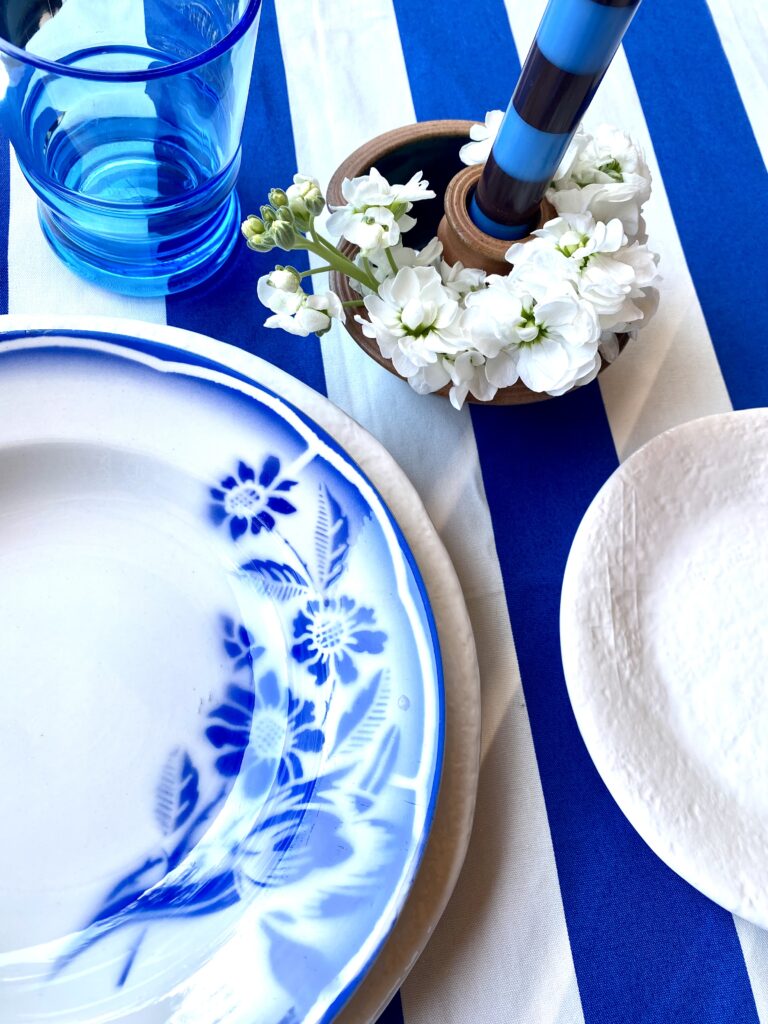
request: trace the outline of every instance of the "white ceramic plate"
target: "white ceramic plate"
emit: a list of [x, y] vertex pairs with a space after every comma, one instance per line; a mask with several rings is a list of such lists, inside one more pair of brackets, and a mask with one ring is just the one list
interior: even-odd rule
[[682, 877], [722, 906], [763, 927], [768, 927], [768, 888], [765, 883], [768, 854], [768, 528], [768, 410], [758, 409], [695, 420], [657, 437], [625, 462], [600, 490], [579, 527], [566, 568], [561, 605], [562, 652], [569, 693], [581, 732], [596, 766], [626, 816], [653, 850]]
[[[154, 428], [141, 444], [137, 442], [138, 430], [136, 424], [147, 418], [149, 423], [153, 422], [152, 416], [147, 417], [146, 402], [146, 387], [132, 391], [125, 379], [121, 379], [119, 388], [110, 392], [110, 401], [96, 404], [112, 427], [118, 421], [131, 437], [131, 451], [129, 457], [125, 458], [125, 451], [120, 444], [112, 445], [112, 451], [107, 453], [103, 449], [103, 437], [98, 438], [102, 449], [94, 451], [89, 439], [84, 443], [82, 429], [84, 423], [93, 421], [93, 409], [84, 412], [83, 394], [76, 395], [79, 401], [72, 401], [72, 392], [69, 393], [69, 405], [67, 409], [72, 416], [62, 418], [57, 405], [67, 393], [67, 387], [54, 387], [47, 395], [44, 381], [49, 375], [45, 374], [37, 379], [42, 386], [33, 390], [25, 389], [20, 378], [15, 379], [15, 386], [7, 392], [9, 404], [5, 406], [15, 413], [7, 421], [14, 436], [6, 440], [6, 473], [8, 504], [11, 513], [8, 517], [13, 542], [6, 545], [6, 553], [13, 553], [13, 558], [22, 559], [16, 553], [20, 551], [37, 552], [37, 562], [34, 573], [25, 572], [22, 564], [15, 568], [11, 563], [10, 568], [21, 581], [19, 589], [23, 595], [25, 581], [35, 579], [35, 586], [29, 585], [28, 603], [38, 600], [41, 580], [46, 589], [46, 606], [56, 610], [52, 618], [58, 625], [57, 645], [63, 644], [63, 651], [67, 656], [64, 660], [70, 672], [72, 687], [67, 691], [71, 694], [82, 693], [82, 671], [71, 672], [72, 665], [87, 666], [107, 666], [106, 675], [111, 678], [110, 673], [115, 673], [115, 666], [128, 677], [136, 678], [135, 672], [141, 673], [141, 666], [132, 665], [131, 659], [141, 658], [141, 654], [137, 652], [141, 646], [133, 646], [126, 642], [117, 653], [108, 644], [106, 650], [100, 649], [98, 638], [106, 635], [105, 630], [100, 627], [100, 617], [114, 615], [116, 608], [121, 615], [124, 605], [130, 610], [141, 609], [137, 622], [132, 623], [129, 615], [126, 620], [126, 633], [130, 632], [134, 636], [155, 619], [162, 619], [169, 632], [165, 634], [164, 643], [158, 638], [153, 643], [153, 650], [162, 650], [163, 667], [169, 670], [169, 678], [173, 678], [174, 672], [178, 674], [178, 667], [174, 662], [178, 660], [178, 635], [195, 636], [197, 623], [178, 618], [175, 606], [173, 615], [167, 615], [167, 609], [175, 603], [163, 596], [160, 610], [150, 607], [143, 607], [140, 598], [147, 576], [153, 573], [162, 584], [169, 583], [183, 593], [208, 594], [218, 578], [219, 574], [215, 566], [211, 570], [210, 578], [206, 577], [199, 564], [200, 543], [197, 536], [190, 537], [185, 531], [190, 523], [183, 522], [185, 515], [177, 516], [175, 520], [174, 544], [168, 545], [165, 541], [167, 530], [156, 531], [154, 525], [158, 517], [158, 500], [162, 510], [168, 511], [168, 504], [177, 501], [180, 493], [178, 480], [174, 480], [172, 487], [168, 482], [168, 462], [155, 458], [158, 452], [154, 451], [148, 463], [146, 456], [148, 449], [166, 446], [165, 452], [170, 451], [174, 454], [170, 462], [177, 466], [180, 460], [179, 451], [184, 449], [187, 439], [171, 429], [179, 417], [174, 416], [168, 424], [164, 424], [172, 438], [168, 449], [168, 438], [158, 439], [158, 429], [156, 421]], [[199, 769], [193, 756], [191, 762], [195, 771], [191, 771], [187, 758], [177, 753], [163, 768], [162, 777], [168, 775], [179, 778], [183, 783], [174, 797], [176, 804], [169, 810], [167, 806], [168, 798], [168, 788], [164, 790], [165, 802], [165, 813], [157, 812], [154, 817], [155, 821], [161, 818], [161, 829], [167, 826], [167, 815], [175, 816], [177, 820], [186, 814], [186, 807], [183, 793], [190, 779], [194, 778], [194, 786], [189, 785], [189, 790], [198, 789], [195, 801], [199, 796], [201, 778]], [[111, 944], [114, 950], [108, 959], [115, 964], [120, 960], [129, 965], [126, 979], [122, 977], [123, 966], [117, 980], [122, 980], [120, 998], [114, 999], [106, 1012], [113, 1014], [114, 1018], [126, 1018], [126, 1014], [138, 1004], [135, 999], [126, 1001], [125, 994], [131, 988], [125, 984], [132, 977], [141, 976], [140, 962], [133, 958], [133, 950], [136, 943], [132, 940], [129, 950], [123, 950], [119, 943], [115, 946], [115, 936], [122, 929], [113, 929], [114, 933], [107, 935], [104, 945]], [[50, 715], [51, 720], [61, 723], [59, 731], [62, 737], [71, 739], [75, 737], [81, 740], [85, 736], [84, 751], [89, 754], [99, 750], [98, 744], [93, 741], [87, 727], [79, 721], [83, 705], [94, 704], [94, 701], [73, 701], [75, 706], [65, 710], [64, 715]], [[188, 446], [187, 451], [194, 454], [193, 462], [199, 467], [200, 446], [216, 446], [221, 439], [221, 429], [204, 431], [200, 429], [202, 424], [196, 423], [192, 426], [188, 417], [186, 423], [186, 434], [197, 439], [197, 443]], [[207, 982], [214, 981], [217, 986], [217, 998], [221, 996], [220, 986], [224, 985], [228, 989], [236, 988], [236, 981], [231, 970], [238, 967], [230, 952], [226, 972], [220, 972], [218, 978], [208, 963], [203, 974], [207, 973]], [[205, 662], [204, 652], [197, 651], [185, 664], [181, 675], [185, 677], [188, 685], [191, 679], [199, 681], [212, 667]], [[168, 693], [173, 694], [173, 686], [169, 685], [164, 695], [169, 705], [163, 715], [150, 714], [150, 720], [160, 719], [156, 724], [156, 735], [163, 735], [163, 725], [171, 723], [176, 726], [180, 720], [175, 700], [168, 697]], [[197, 995], [191, 999], [188, 992], [186, 997], [185, 1016], [177, 1019], [197, 1019], [190, 1015], [196, 1012], [201, 1014], [200, 1020], [205, 1019], [205, 984], [202, 989], [198, 989]], [[114, 576], [113, 562], [122, 560], [123, 566], [119, 574], [121, 581], [122, 592], [118, 595], [106, 593], [111, 589], [104, 585], [105, 576], [100, 565], [104, 558], [111, 564], [105, 578], [110, 579]], [[82, 621], [84, 604], [92, 620], [93, 633], [88, 635], [91, 642], [82, 644], [82, 629], [78, 630], [66, 629], [67, 615], [78, 623]], [[139, 492], [145, 500], [137, 504], [143, 507], [152, 509], [148, 516], [140, 510], [137, 516], [135, 507], [129, 511], [130, 528], [126, 536], [125, 496], [137, 494], [137, 483]], [[327, 685], [328, 679], [324, 678], [319, 682], [317, 658], [310, 653], [310, 658], [298, 658], [299, 664], [309, 671], [314, 686]], [[23, 600], [19, 606], [21, 610], [17, 614], [16, 626], [21, 630], [27, 630], [23, 647], [28, 650], [33, 646], [29, 637], [30, 623], [29, 609], [24, 609]], [[280, 918], [281, 910], [277, 908], [277, 917], [272, 921], [264, 917], [264, 906], [263, 901], [259, 903], [260, 909], [258, 919], [263, 931], [267, 931], [268, 946], [271, 940], [268, 929], [274, 927], [275, 922], [285, 930], [286, 918]], [[191, 571], [188, 564], [191, 560], [184, 557], [185, 545], [194, 552], [198, 571], [203, 577], [195, 590], [194, 581], [185, 578], [184, 573]], [[275, 611], [274, 601], [265, 603], [259, 600], [253, 614], [266, 624]], [[264, 675], [257, 682], [258, 689], [257, 697], [265, 706], [274, 707], [273, 695], [269, 684], [262, 684]], [[224, 528], [225, 535], [228, 527], [230, 541], [235, 544], [240, 542], [244, 535], [230, 528], [233, 517], [230, 515], [225, 521], [212, 523]], [[134, 1019], [161, 1020], [176, 1019], [178, 1015], [168, 1016], [171, 1012], [166, 1004], [165, 1010], [158, 1012], [153, 1011], [151, 1017], [145, 1016], [143, 1011], [138, 1009], [140, 1016]], [[112, 760], [119, 759], [119, 745], [104, 743], [104, 736], [98, 736], [102, 743], [101, 756], [108, 754]], [[414, 937], [405, 935], [404, 944], [407, 956], [412, 957], [418, 944]], [[41, 512], [33, 524], [30, 519], [30, 496], [40, 504]], [[56, 971], [56, 984], [47, 991], [52, 992], [58, 990], [56, 998], [61, 994], [62, 988], [60, 978], [69, 968], [69, 963], [65, 963], [65, 971]], [[209, 342], [205, 354], [209, 359], [222, 355], [222, 347]], [[230, 753], [225, 742], [216, 744], [216, 740], [228, 739], [217, 734], [214, 738], [207, 737], [219, 752]], [[454, 880], [456, 865], [446, 866], [446, 862], [453, 859], [443, 857], [443, 875]], [[117, 724], [125, 736], [130, 730], [130, 719], [121, 715]], [[473, 763], [471, 755], [466, 766], [471, 785], [463, 788], [465, 793], [473, 789]], [[146, 932], [139, 928], [141, 939], [137, 944], [139, 952], [146, 943], [151, 947], [152, 936], [147, 937]], [[248, 537], [272, 533], [269, 522], [261, 524], [263, 529], [254, 532], [252, 526]], [[297, 991], [302, 986], [291, 979], [288, 996], [295, 1004]], [[462, 816], [465, 827], [471, 814], [471, 799], [463, 801], [464, 811]], [[46, 436], [46, 431], [40, 429], [40, 420], [44, 422], [47, 414], [49, 423], [55, 423], [57, 427]], [[60, 1015], [50, 1019], [75, 1019], [79, 1021], [87, 1019], [81, 1006], [74, 1018]], [[300, 645], [304, 638], [295, 634], [296, 623], [294, 619], [293, 624], [295, 636], [288, 638], [288, 646], [291, 639], [298, 642], [291, 646], [293, 653]], [[9, 347], [25, 347], [29, 350], [35, 347], [35, 341], [13, 342]], [[62, 871], [60, 854], [62, 849], [67, 853], [66, 842], [56, 850], [56, 869]], [[246, 480], [242, 480], [243, 471], [239, 464], [235, 479], [241, 483], [249, 483], [248, 469], [245, 470]], [[210, 730], [210, 716], [223, 706], [214, 700], [206, 718]], [[89, 980], [88, 984], [93, 984], [93, 974], [99, 974], [98, 965], [92, 962], [88, 972]], [[23, 513], [15, 517], [12, 513], [14, 494], [19, 498], [18, 504]], [[465, 640], [464, 663], [468, 661], [466, 655], [471, 653], [471, 633], [469, 643], [466, 642], [466, 628], [463, 634]], [[254, 953], [253, 947], [241, 946], [242, 958], [246, 959]], [[157, 991], [153, 997], [145, 992], [142, 997], [154, 1007], [158, 1006], [156, 999]], [[362, 656], [367, 654], [374, 658], [380, 652], [360, 649], [352, 652]], [[100, 709], [89, 708], [89, 715], [95, 721], [100, 722]], [[221, 504], [219, 493], [222, 489], [219, 485], [214, 486], [213, 502]], [[462, 844], [466, 837], [464, 835], [457, 844], [458, 853], [453, 860], [460, 859], [463, 854]], [[57, 571], [53, 573], [48, 572], [47, 559], [57, 562]], [[85, 548], [94, 555], [84, 560], [76, 554]], [[354, 879], [350, 880], [347, 874], [347, 895], [351, 894], [355, 887]], [[3, 965], [12, 967], [13, 955], [18, 950], [13, 950], [11, 955], [6, 955]], [[45, 1004], [46, 996], [39, 1001], [39, 1007], [49, 1012], [53, 1003]], [[43, 687], [43, 695], [37, 694], [34, 700], [42, 700], [48, 695], [44, 684], [39, 682], [38, 688]], [[50, 670], [50, 665], [45, 665], [45, 671], [37, 671], [36, 678], [40, 681]], [[252, 972], [248, 981], [253, 981], [253, 959], [249, 963], [241, 965], [241, 969], [247, 968]], [[295, 867], [290, 873], [291, 877], [282, 881], [292, 883], [298, 880]], [[259, 790], [267, 784], [257, 778], [251, 787]], [[210, 940], [210, 935], [206, 938], [201, 939], [201, 930], [197, 928], [198, 939], [204, 947]], [[272, 509], [279, 514], [293, 515], [283, 506]], [[250, 670], [251, 663], [246, 657], [246, 663], [237, 666], [237, 670]], [[274, 950], [267, 954], [268, 962], [274, 966], [276, 958]], [[186, 614], [193, 617], [200, 612], [200, 608], [186, 609]], [[393, 979], [391, 975], [387, 982], [383, 984], [380, 991], [388, 991]], [[63, 441], [57, 424], [66, 423], [65, 436]], [[445, 895], [444, 890], [433, 903], [441, 909], [441, 903]], [[235, 997], [232, 1011], [226, 1019], [240, 1019], [233, 1015], [236, 1009], [237, 997]], [[146, 976], [143, 981], [151, 989], [156, 979]], [[51, 646], [45, 638], [41, 644], [41, 650], [51, 651]], [[344, 664], [336, 665], [343, 686]], [[161, 961], [157, 957], [148, 956], [147, 961], [155, 966]], [[13, 534], [13, 529], [19, 526], [16, 520], [21, 522], [23, 529], [20, 535]], [[73, 592], [77, 595], [77, 601], [71, 602], [71, 608], [67, 602], [67, 595], [71, 596]], [[127, 790], [135, 783], [134, 779], [128, 777], [124, 779]], [[274, 656], [274, 651], [269, 645], [265, 656], [260, 654], [259, 658]], [[78, 951], [77, 956], [92, 955], [89, 948]], [[33, 866], [29, 870], [37, 870], [41, 865], [32, 857]], [[284, 768], [277, 767], [276, 771], [279, 777], [281, 771], [290, 770], [290, 763]], [[37, 434], [33, 429], [30, 436], [29, 424], [37, 422]], [[62, 443], [67, 445], [66, 458], [62, 461]], [[114, 770], [111, 766], [105, 774], [114, 780]], [[70, 837], [68, 826], [60, 829], [66, 838]], [[50, 873], [50, 865], [43, 858], [42, 867]], [[130, 415], [121, 419], [120, 408], [124, 408]], [[205, 913], [202, 917], [209, 921], [217, 915]], [[266, 463], [263, 459], [257, 473], [262, 474]], [[57, 528], [59, 513], [62, 513], [62, 529]], [[86, 871], [86, 885], [91, 883], [91, 872]], [[42, 957], [41, 962], [51, 958], [49, 949]], [[95, 601], [87, 595], [99, 593], [99, 600]], [[163, 793], [163, 779], [155, 787]], [[151, 735], [147, 742], [147, 750], [152, 751]], [[7, 920], [18, 922], [19, 917], [13, 914]], [[74, 643], [74, 649], [69, 651], [66, 647], [67, 642]], [[308, 749], [302, 753], [313, 753], [311, 743], [307, 743]], [[226, 934], [229, 926], [225, 921], [221, 927]], [[135, 827], [129, 830], [131, 835], [140, 834]], [[141, 871], [148, 870], [147, 862], [140, 865]], [[28, 806], [30, 801], [20, 800], [20, 806]], [[79, 644], [71, 639], [76, 633], [80, 639]], [[367, 641], [363, 640], [363, 648], [368, 643], [378, 644], [370, 639]], [[302, 934], [307, 935], [307, 923], [305, 920]], [[99, 1013], [105, 1013], [103, 997]], [[93, 776], [91, 757], [91, 768], [88, 773], [89, 781]], [[260, 432], [260, 442], [264, 444], [263, 428]], [[153, 598], [157, 599], [156, 587], [152, 587]], [[137, 710], [140, 717], [146, 712], [145, 708]], [[238, 353], [238, 359], [249, 359], [242, 353]], [[261, 561], [277, 562], [276, 558], [262, 559]], [[303, 720], [305, 739], [308, 723]], [[203, 342], [197, 344], [198, 349], [207, 347]], [[295, 540], [294, 545], [300, 554], [299, 542]], [[312, 950], [306, 943], [304, 947], [307, 954]], [[28, 921], [25, 926], [34, 929], [34, 924]], [[192, 930], [185, 928], [185, 940]], [[6, 981], [12, 985], [15, 979], [6, 977]], [[266, 743], [269, 737], [262, 737], [259, 742]], [[74, 800], [73, 807], [79, 811], [78, 802]], [[303, 876], [307, 874], [302, 867], [298, 873]], [[327, 897], [332, 889], [327, 889], [322, 894]], [[50, 926], [50, 919], [46, 914], [46, 927]], [[262, 1007], [264, 1004], [264, 986], [262, 985]], [[200, 629], [196, 631], [202, 636], [207, 630]], [[124, 828], [125, 824], [121, 815], [120, 828]], [[106, 494], [103, 486], [105, 479], [108, 485]], [[348, 705], [344, 715], [349, 713], [352, 705]], [[253, 1019], [253, 1007], [251, 1007], [249, 1020]], [[84, 517], [80, 514], [84, 508], [88, 514]], [[198, 529], [199, 524], [195, 523], [192, 534]], [[80, 853], [80, 862], [88, 859]], [[303, 534], [310, 534], [314, 531], [305, 529]], [[69, 853], [70, 863], [74, 854], [70, 849]], [[338, 513], [330, 509], [331, 518]], [[306, 623], [302, 622], [303, 630], [307, 633]], [[264, 1019], [280, 1019], [276, 1017], [264, 1016]], [[217, 728], [222, 724], [216, 721], [213, 728]], [[146, 830], [147, 824], [146, 819], [141, 824]], [[202, 640], [202, 647], [207, 650], [205, 640]], [[208, 595], [202, 603], [207, 607]], [[403, 710], [407, 710], [401, 702], [398, 706]], [[260, 598], [264, 597], [263, 588], [259, 593]], [[63, 748], [66, 753], [67, 742], [63, 742]], [[9, 377], [5, 376], [4, 382], [9, 384]], [[232, 485], [222, 490], [234, 490]], [[84, 503], [83, 498], [84, 493], [89, 500]], [[302, 537], [302, 531], [298, 531], [296, 537]], [[279, 673], [281, 667], [279, 663], [275, 671]], [[68, 787], [65, 785], [58, 787], [67, 791]], [[458, 817], [455, 813], [453, 817], [454, 825]], [[270, 436], [269, 442], [274, 443], [274, 436]], [[51, 599], [48, 591], [54, 594], [55, 599]], [[55, 879], [50, 887], [56, 889]], [[305, 609], [305, 617], [312, 616]], [[291, 680], [298, 688], [298, 680]], [[71, 835], [76, 834], [77, 830], [72, 828]], [[218, 553], [213, 561], [216, 562], [220, 557]], [[59, 820], [65, 820], [67, 815], [62, 815]], [[456, 618], [460, 623], [462, 618], [459, 614]], [[278, 662], [284, 657], [284, 653], [278, 657]], [[298, 1012], [289, 1006], [289, 1012]], [[231, 651], [227, 651], [227, 656], [232, 658]], [[253, 738], [249, 750], [254, 748]], [[237, 429], [242, 429], [242, 425], [238, 422]], [[277, 628], [275, 632], [278, 636], [281, 630]], [[41, 543], [41, 537], [45, 537], [45, 543]], [[255, 652], [251, 652], [251, 657], [255, 659]], [[157, 686], [153, 687], [152, 694], [157, 690]], [[35, 411], [35, 402], [40, 403]], [[142, 454], [137, 459], [137, 450]], [[117, 540], [115, 534], [119, 535], [120, 544]], [[428, 765], [429, 757], [423, 760]], [[326, 872], [325, 881], [330, 881]], [[130, 535], [132, 529], [137, 536]], [[282, 602], [282, 597], [278, 597], [278, 603]], [[263, 927], [265, 920], [269, 928]], [[306, 1012], [302, 1008], [301, 1013], [306, 1016]], [[220, 514], [215, 520], [222, 520]], [[53, 416], [52, 410], [56, 411], [57, 415]], [[185, 481], [181, 489], [189, 483]], [[117, 528], [114, 524], [113, 520], [117, 520]], [[283, 626], [283, 636], [287, 632]], [[333, 865], [325, 865], [329, 870]], [[163, 558], [169, 563], [164, 565]], [[238, 642], [236, 637], [231, 643]], [[182, 339], [173, 339], [177, 343]], [[264, 486], [270, 486], [268, 480]], [[281, 618], [278, 609], [277, 618]], [[135, 801], [129, 801], [132, 807]], [[29, 957], [25, 963], [29, 966]], [[208, 999], [212, 994], [208, 990]], [[316, 1012], [316, 1008], [312, 1007], [312, 1012]], [[325, 1012], [334, 1012], [331, 1008]], [[280, 461], [285, 465], [285, 458]], [[158, 666], [153, 664], [153, 671]], [[290, 908], [295, 911], [295, 904]], [[5, 362], [6, 368], [11, 364]], [[199, 970], [196, 977], [199, 981]], [[63, 382], [60, 377], [59, 386]], [[93, 671], [89, 676], [93, 679]], [[43, 630], [44, 638], [47, 631]], [[251, 593], [249, 599], [254, 599]], [[360, 648], [360, 642], [355, 647]], [[128, 626], [134, 627], [129, 631]], [[98, 409], [96, 418], [98, 422]]]

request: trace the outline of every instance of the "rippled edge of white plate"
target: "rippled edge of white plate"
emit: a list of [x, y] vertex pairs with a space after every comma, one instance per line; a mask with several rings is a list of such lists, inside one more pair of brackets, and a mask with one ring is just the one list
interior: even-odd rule
[[575, 534], [566, 564], [561, 593], [560, 616], [561, 653], [567, 689], [576, 721], [587, 750], [600, 776], [623, 814], [650, 849], [673, 871], [716, 904], [762, 928], [768, 928], [768, 916], [757, 913], [741, 903], [722, 878], [701, 871], [700, 865], [687, 857], [685, 847], [681, 848], [639, 801], [634, 790], [626, 785], [626, 778], [616, 767], [606, 740], [605, 722], [600, 712], [602, 701], [590, 699], [590, 694], [598, 691], [593, 678], [588, 683], [579, 667], [574, 638], [581, 626], [574, 611], [575, 603], [571, 598], [578, 592], [578, 581], [583, 568], [592, 562], [592, 534], [604, 496], [655, 455], [656, 451], [665, 449], [676, 437], [689, 438], [693, 435], [727, 431], [732, 423], [757, 417], [764, 425], [768, 419], [768, 409], [758, 408], [710, 415], [685, 422], [657, 435], [635, 452], [611, 474], [590, 503]]
[[369, 477], [391, 511], [414, 556], [428, 594], [442, 652], [444, 687], [445, 726], [442, 778], [429, 837], [410, 893], [389, 935], [352, 994], [342, 991], [323, 1019], [341, 1024], [371, 1024], [378, 1016], [407, 977], [440, 920], [456, 884], [468, 848], [476, 800], [480, 753], [480, 680], [474, 638], [461, 587], [449, 557], [413, 485], [391, 455], [372, 435], [326, 398], [277, 367], [244, 350], [191, 331], [134, 320], [92, 316], [0, 315], [0, 345], [5, 335], [21, 332], [94, 332], [113, 335], [117, 345], [131, 337], [178, 348], [213, 361], [274, 391], [324, 428]]

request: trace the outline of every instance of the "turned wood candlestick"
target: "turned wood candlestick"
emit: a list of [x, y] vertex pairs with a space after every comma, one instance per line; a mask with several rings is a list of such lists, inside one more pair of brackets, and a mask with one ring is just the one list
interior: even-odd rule
[[[497, 239], [487, 234], [475, 225], [470, 216], [469, 207], [472, 196], [483, 170], [481, 165], [467, 167], [460, 171], [450, 181], [444, 195], [444, 215], [439, 224], [437, 233], [443, 245], [444, 257], [449, 264], [460, 262], [469, 267], [478, 267], [492, 274], [508, 274], [512, 266], [504, 257], [513, 242]], [[541, 203], [538, 221], [534, 228], [540, 227], [558, 214], [545, 198]], [[519, 242], [528, 242], [532, 236], [528, 235]]]

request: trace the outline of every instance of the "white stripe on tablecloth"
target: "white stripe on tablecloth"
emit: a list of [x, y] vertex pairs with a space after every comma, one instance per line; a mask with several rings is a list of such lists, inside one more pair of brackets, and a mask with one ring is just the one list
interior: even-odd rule
[[[663, 430], [696, 417], [728, 411], [732, 408], [684, 255], [634, 81], [623, 48], [617, 54], [584, 120], [587, 127], [605, 122], [622, 126], [643, 148], [653, 176], [653, 194], [645, 213], [650, 247], [661, 254], [662, 283], [660, 308], [654, 321], [622, 355], [614, 367], [601, 376], [600, 385], [619, 459], [624, 459], [645, 442]], [[768, 1024], [768, 933], [735, 919], [761, 1024]], [[527, 5], [505, 0], [520, 56], [524, 60], [547, 0], [532, 0]], [[767, 100], [768, 59], [761, 61]], [[711, 4], [725, 9], [732, 0], [710, 0]], [[744, 15], [759, 20], [756, 11], [746, 4]]]
[[[475, 830], [465, 870], [449, 909], [402, 993], [407, 1024], [462, 1024], [479, 1016], [485, 1024], [582, 1024], [583, 1020], [544, 803], [520, 681], [493, 534], [469, 412], [457, 414], [444, 399], [419, 397], [368, 359], [341, 330], [324, 338], [323, 355], [329, 397], [381, 440], [413, 480], [457, 567], [475, 630], [483, 685], [483, 763]], [[416, 119], [391, 0], [359, 0], [334, 17], [323, 0], [276, 0], [299, 168], [326, 183], [339, 161], [370, 136]]]
[[142, 299], [116, 295], [85, 281], [71, 272], [50, 249], [38, 225], [36, 197], [24, 178], [12, 151], [10, 170], [10, 211], [8, 253], [9, 279], [9, 313], [35, 313], [99, 315], [139, 319], [162, 324], [166, 322], [165, 299]]
[[[729, 410], [731, 406], [685, 259], [641, 107], [624, 51], [620, 48], [586, 116], [585, 126], [609, 123], [625, 128], [643, 147], [653, 176], [653, 196], [645, 212], [650, 246], [661, 255], [662, 286], [660, 308], [651, 326], [624, 352], [618, 362], [599, 379], [619, 459], [623, 459], [662, 430], [701, 415]], [[526, 55], [544, 9], [546, 0], [533, 0], [524, 4], [506, 0], [508, 15], [522, 62]]]
[[[707, 0], [715, 24], [764, 161], [768, 167], [768, 64], [768, 6], [763, 2], [750, 3], [743, 0]], [[724, 153], [713, 153], [713, 160], [727, 160], [727, 139], [723, 140]]]
[[755, 998], [756, 1008], [760, 1024], [768, 1024], [768, 932], [738, 917], [734, 916], [736, 928], [743, 951], [753, 993]]

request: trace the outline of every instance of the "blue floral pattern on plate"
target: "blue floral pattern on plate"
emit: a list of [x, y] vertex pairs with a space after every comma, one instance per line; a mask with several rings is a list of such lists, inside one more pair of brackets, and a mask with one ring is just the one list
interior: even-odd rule
[[[56, 387], [48, 402], [66, 393], [67, 375], [87, 373], [91, 388], [109, 380], [145, 399], [152, 389], [187, 390], [185, 404], [148, 437], [151, 452], [176, 475], [156, 478], [164, 501], [184, 496], [180, 519], [191, 518], [203, 552], [212, 551], [216, 580], [227, 576], [233, 600], [203, 601], [209, 672], [182, 729], [174, 730], [174, 712], [162, 724], [157, 747], [139, 787], [149, 828], [128, 858], [93, 886], [96, 898], [75, 902], [75, 927], [21, 964], [25, 973], [1, 982], [34, 1017], [45, 1004], [49, 1019], [122, 1019], [142, 1024], [141, 1010], [167, 998], [169, 1024], [209, 1024], [215, 1012], [230, 1024], [318, 1024], [337, 1011], [369, 965], [398, 915], [424, 845], [436, 794], [441, 752], [442, 710], [437, 646], [424, 591], [403, 540], [371, 486], [338, 447], [277, 396], [246, 382], [220, 378], [208, 363], [196, 366], [194, 379], [167, 349], [91, 351], [86, 343], [76, 350], [56, 350]], [[131, 449], [135, 424], [127, 399], [127, 434], [108, 443]], [[14, 359], [4, 353], [6, 377]], [[201, 412], [211, 427], [196, 426]]]

